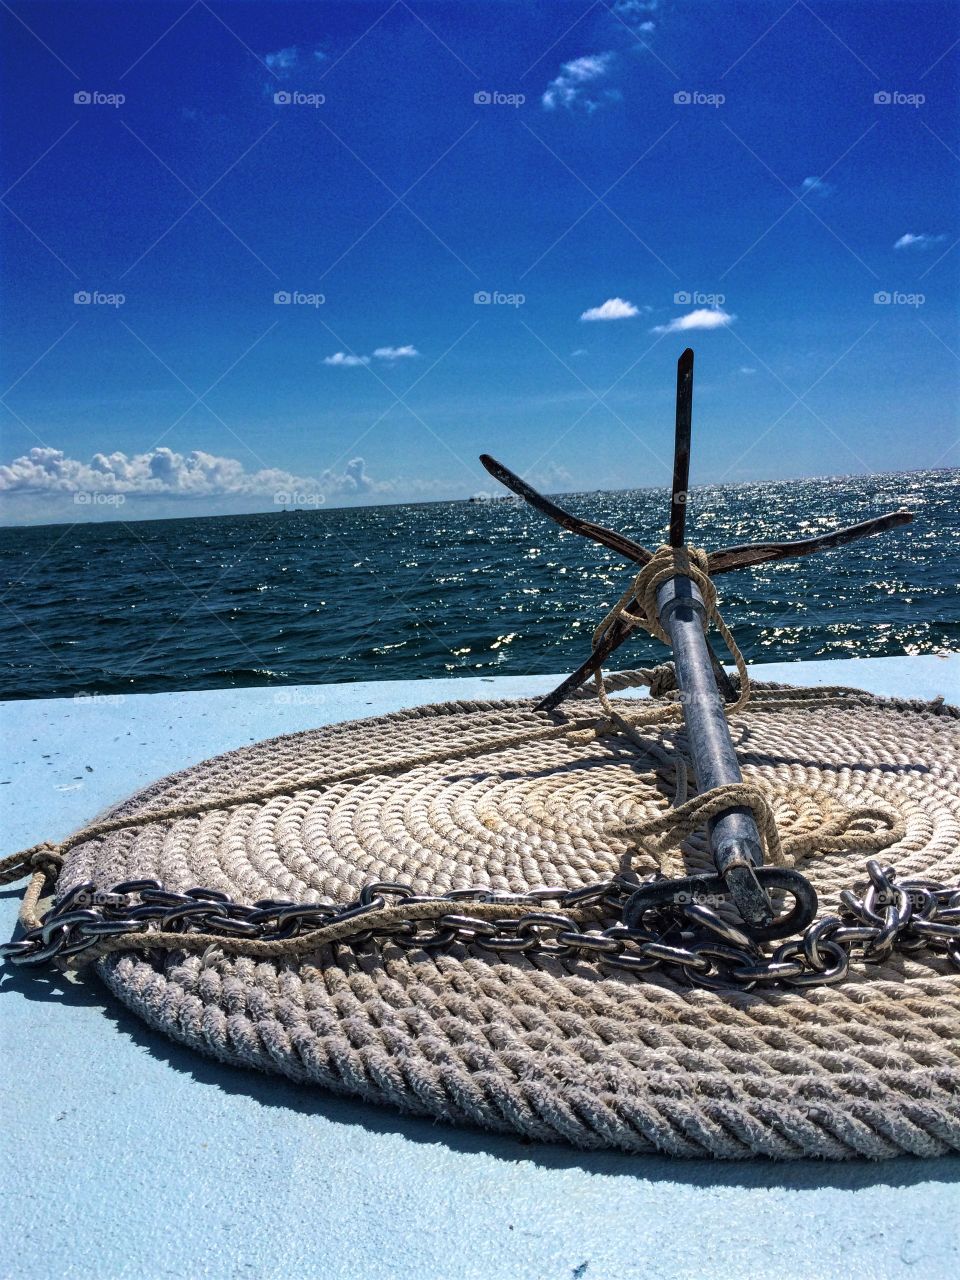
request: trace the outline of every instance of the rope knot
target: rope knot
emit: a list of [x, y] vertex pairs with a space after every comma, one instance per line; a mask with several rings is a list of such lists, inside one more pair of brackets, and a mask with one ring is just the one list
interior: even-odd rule
[[630, 585], [596, 629], [593, 639], [594, 649], [613, 623], [624, 622], [630, 629], [641, 627], [669, 646], [670, 642], [658, 619], [657, 593], [662, 584], [677, 576], [686, 576], [694, 582], [703, 597], [708, 623], [716, 618], [717, 591], [709, 575], [708, 554], [702, 549], [686, 545], [677, 549], [663, 544], [654, 553], [650, 561], [641, 568]]
[[685, 576], [693, 581], [703, 597], [708, 623], [716, 616], [717, 591], [709, 575], [708, 555], [703, 549], [687, 546], [676, 548], [662, 544], [654, 553], [651, 559], [638, 573], [630, 590], [641, 605], [642, 617], [637, 623], [668, 645], [671, 641], [658, 621], [657, 592], [665, 582], [679, 575]]
[[672, 663], [666, 663], [651, 669], [647, 672], [650, 697], [654, 699], [660, 699], [677, 689], [676, 671]]
[[[717, 608], [717, 592], [709, 573], [709, 560], [706, 550], [690, 546], [675, 548], [662, 544], [594, 631], [593, 647], [596, 651], [604, 635], [617, 623], [624, 623], [630, 630], [639, 626], [669, 646], [671, 640], [659, 622], [657, 592], [664, 583], [677, 576], [686, 576], [697, 586], [704, 603], [706, 628], [713, 624], [719, 632], [734, 661], [740, 681], [739, 697], [723, 709], [728, 716], [740, 712], [750, 699], [750, 681], [742, 654]], [[635, 673], [650, 689], [652, 699], [660, 699], [677, 687], [673, 664], [664, 664], [656, 668]], [[660, 724], [681, 719], [682, 709], [678, 701], [661, 702], [660, 706], [630, 715], [629, 722], [635, 726]], [[607, 695], [608, 689], [601, 671], [595, 671], [596, 695], [608, 718], [623, 729], [627, 717], [618, 717]]]
[[62, 867], [64, 859], [57, 851], [57, 845], [49, 841], [39, 843], [30, 850], [27, 859], [28, 864], [31, 868], [45, 871], [49, 876], [57, 873]]
[[0, 859], [0, 885], [10, 884], [22, 879], [31, 872], [42, 872], [49, 878], [55, 878], [63, 863], [63, 858], [58, 851], [59, 847], [55, 842], [43, 841], [13, 855]]

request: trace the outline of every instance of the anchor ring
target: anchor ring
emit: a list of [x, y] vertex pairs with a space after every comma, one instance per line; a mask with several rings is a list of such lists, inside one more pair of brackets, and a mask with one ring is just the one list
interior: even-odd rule
[[[757, 926], [744, 923], [740, 926], [753, 940], [764, 942], [784, 938], [801, 931], [815, 918], [818, 908], [818, 898], [815, 890], [805, 876], [793, 869], [769, 866], [757, 868], [754, 873], [764, 890], [778, 889], [790, 894], [795, 900], [790, 910], [767, 925]], [[729, 889], [720, 874], [703, 874], [674, 879], [658, 879], [643, 885], [628, 898], [623, 911], [624, 924], [631, 929], [641, 929], [643, 915], [653, 908], [668, 906], [683, 907], [696, 902], [700, 895], [711, 897], [729, 897]]]

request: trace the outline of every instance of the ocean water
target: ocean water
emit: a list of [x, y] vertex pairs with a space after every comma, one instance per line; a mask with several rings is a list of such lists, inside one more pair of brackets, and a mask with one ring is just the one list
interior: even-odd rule
[[[631, 566], [612, 553], [562, 530], [517, 501], [450, 503], [139, 522], [0, 529], [2, 696], [22, 698], [468, 674], [523, 674], [567, 671], [587, 656], [593, 628], [632, 579]], [[709, 549], [741, 542], [811, 536], [906, 505], [916, 513], [914, 524], [835, 551], [718, 576], [721, 608], [749, 662], [921, 653], [960, 649], [960, 474], [954, 471], [699, 488], [692, 490], [688, 522], [693, 541]], [[563, 496], [566, 507], [654, 546], [663, 538], [668, 501], [663, 489]], [[618, 666], [648, 663], [666, 656], [657, 642], [639, 633], [620, 650]]]

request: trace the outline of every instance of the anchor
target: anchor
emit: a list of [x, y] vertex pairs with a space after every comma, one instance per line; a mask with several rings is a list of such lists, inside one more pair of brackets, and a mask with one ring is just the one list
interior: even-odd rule
[[[737, 692], [706, 637], [707, 609], [699, 586], [689, 575], [678, 573], [661, 583], [656, 593], [658, 623], [671, 644], [685, 730], [697, 784], [701, 792], [743, 781], [723, 706], [736, 700]], [[778, 920], [765, 885], [789, 890], [797, 900], [789, 918], [794, 929], [798, 913], [813, 917], [817, 896], [800, 873], [763, 868], [763, 848], [753, 811], [733, 804], [708, 821], [709, 846], [720, 882], [732, 899], [747, 929], [758, 939], [781, 936], [784, 920]], [[902, 509], [822, 535], [794, 541], [743, 544], [711, 552], [707, 558], [709, 577], [736, 569], [820, 552], [907, 524], [914, 513]], [[653, 553], [626, 535], [578, 517], [545, 496], [490, 455], [479, 457], [487, 471], [514, 494], [567, 530], [595, 541], [641, 566], [653, 560]], [[694, 352], [688, 348], [679, 357], [677, 368], [675, 442], [669, 520], [669, 547], [680, 550], [685, 544], [692, 423]], [[538, 704], [538, 709], [549, 713], [598, 671], [632, 631], [632, 624], [619, 615], [597, 639], [587, 660]], [[638, 921], [652, 895], [663, 897], [663, 881], [637, 891], [626, 915]], [[627, 613], [643, 610], [636, 597], [627, 604]], [[718, 877], [704, 877], [714, 888]]]

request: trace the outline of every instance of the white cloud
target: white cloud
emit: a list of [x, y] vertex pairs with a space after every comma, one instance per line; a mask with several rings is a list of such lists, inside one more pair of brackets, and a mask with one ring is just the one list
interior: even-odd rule
[[578, 348], [571, 352], [571, 358], [575, 358], [580, 357], [587, 355], [587, 350], [583, 348]]
[[610, 51], [599, 54], [586, 55], [562, 64], [559, 75], [550, 82], [541, 99], [543, 106], [550, 111], [562, 106], [571, 111], [577, 103], [588, 112], [594, 112], [604, 100], [612, 100], [620, 97], [619, 91], [611, 89], [602, 90], [597, 97], [585, 92], [586, 87], [604, 78], [612, 67], [615, 55]]
[[[397, 360], [418, 357], [421, 353], [411, 344], [400, 346], [385, 346], [374, 349], [373, 358], [392, 362]], [[372, 357], [367, 355], [357, 355], [339, 351], [330, 356], [325, 357], [323, 361], [324, 365], [339, 367], [361, 367], [369, 364]]]
[[937, 235], [905, 233], [894, 244], [894, 249], [914, 248], [920, 250], [926, 249], [947, 239], [946, 235], [941, 234]]
[[87, 463], [66, 456], [62, 450], [38, 446], [9, 464], [0, 464], [0, 491], [9, 494], [98, 494], [200, 498], [232, 496], [274, 496], [278, 494], [322, 495], [324, 499], [351, 497], [391, 490], [391, 483], [374, 481], [367, 473], [364, 458], [350, 459], [342, 473], [327, 469], [317, 476], [298, 476], [275, 467], [248, 472], [239, 460], [195, 450], [182, 455], [162, 446], [141, 454], [128, 455], [121, 451], [108, 454], [98, 453]]
[[739, 369], [739, 373], [743, 375], [753, 375], [757, 372], [756, 368], [748, 366], [741, 366]]
[[580, 317], [581, 321], [605, 321], [631, 318], [639, 315], [639, 309], [634, 304], [619, 297], [613, 297], [597, 307], [590, 308], [582, 313]]
[[289, 46], [263, 55], [263, 63], [279, 78], [283, 79], [288, 77], [295, 70], [312, 61], [317, 62], [325, 60], [326, 55], [320, 46], [315, 46], [312, 50], [299, 46]]
[[651, 332], [659, 334], [667, 334], [697, 330], [711, 330], [729, 325], [737, 318], [733, 315], [729, 314], [720, 308], [700, 308], [680, 317], [671, 320], [668, 324], [655, 327]]
[[357, 356], [340, 351], [324, 358], [323, 363], [328, 366], [351, 367], [358, 367], [363, 366], [369, 363], [370, 357], [366, 356]]
[[574, 483], [574, 479], [568, 469], [561, 464], [555, 463], [547, 463], [525, 478], [538, 489], [550, 493], [559, 492], [566, 488], [570, 488]]
[[832, 185], [815, 176], [809, 176], [802, 181], [801, 188], [801, 193], [806, 194], [815, 192], [823, 197], [832, 193], [833, 189]]
[[652, 33], [656, 27], [656, 23], [651, 20], [659, 8], [659, 0], [616, 0], [611, 10], [615, 17], [639, 39]]
[[263, 60], [270, 69], [280, 74], [289, 71], [296, 65], [298, 51], [295, 45], [272, 52], [265, 53]]
[[613, 6], [613, 11], [617, 16], [627, 19], [634, 19], [638, 17], [656, 12], [659, 7], [660, 0], [616, 0]]
[[366, 465], [362, 456], [349, 460], [343, 472], [338, 475], [327, 468], [319, 478], [319, 487], [328, 496], [340, 496], [351, 493], [386, 492], [393, 486], [386, 482], [375, 482], [366, 472]]
[[420, 354], [413, 345], [405, 345], [397, 347], [387, 346], [375, 349], [373, 353], [374, 357], [391, 361], [404, 358], [411, 358], [416, 357]]

